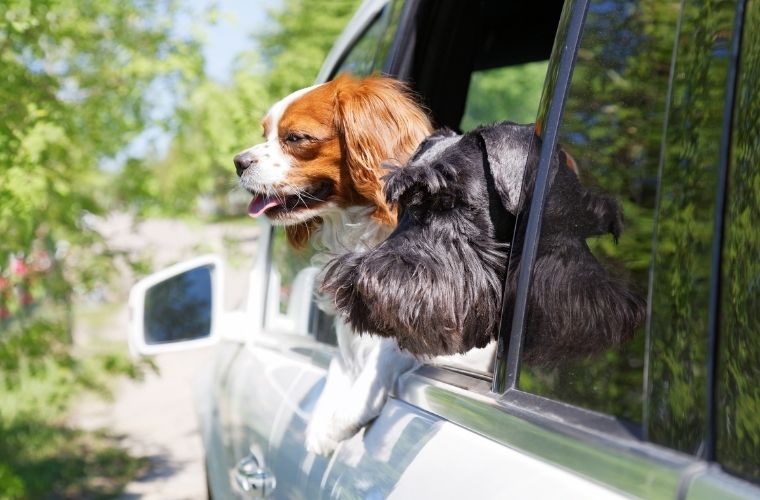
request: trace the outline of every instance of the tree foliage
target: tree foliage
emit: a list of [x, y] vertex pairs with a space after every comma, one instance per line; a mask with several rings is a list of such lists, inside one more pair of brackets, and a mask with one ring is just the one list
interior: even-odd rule
[[[0, 369], [9, 377], [14, 366], [58, 353], [69, 363], [70, 318], [66, 316], [69, 293], [81, 292], [111, 269], [113, 255], [87, 223], [87, 214], [100, 213], [111, 207], [107, 197], [109, 176], [100, 168], [104, 161], [117, 155], [152, 122], [155, 89], [159, 84], [181, 94], [185, 85], [197, 79], [203, 66], [197, 43], [176, 38], [172, 26], [178, 9], [174, 3], [164, 0], [129, 0], [115, 3], [106, 0], [6, 0], [0, 18], [0, 61], [3, 69], [0, 81], [0, 222], [0, 326]], [[48, 309], [50, 304], [64, 305], [62, 315], [42, 320], [35, 310]]]

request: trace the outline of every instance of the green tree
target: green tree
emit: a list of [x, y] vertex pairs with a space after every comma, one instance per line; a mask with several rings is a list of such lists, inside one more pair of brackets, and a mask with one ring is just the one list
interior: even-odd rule
[[[46, 297], [20, 298], [26, 302], [45, 299], [62, 303], [72, 288], [86, 289], [87, 285], [105, 274], [113, 256], [103, 245], [96, 245], [99, 236], [86, 225], [86, 213], [101, 213], [109, 204], [101, 193], [105, 193], [109, 178], [100, 167], [103, 161], [116, 155], [152, 122], [151, 113], [156, 104], [151, 98], [159, 85], [181, 94], [184, 84], [197, 78], [203, 65], [196, 42], [177, 39], [172, 29], [177, 9], [173, 2], [158, 0], [112, 2], [105, 0], [6, 0], [0, 22], [0, 61], [4, 70], [0, 85], [0, 185], [0, 278], [14, 286], [10, 294], [6, 285], [0, 306], [7, 312], [19, 301], [19, 286], [26, 292], [28, 282], [13, 283], [19, 274], [8, 268], [13, 259], [25, 259], [45, 240], [50, 258], [65, 240], [69, 253], [64, 273], [46, 273], [35, 278], [50, 281], [42, 289]], [[49, 335], [24, 335], [36, 329], [27, 323], [35, 318], [14, 313], [19, 334], [0, 336], [0, 368], [18, 364], [19, 354], [39, 351], [32, 337], [46, 347], [42, 352], [56, 352], [55, 343], [68, 340], [68, 322], [54, 322], [44, 329]], [[8, 321], [1, 323], [4, 332], [12, 330]]]

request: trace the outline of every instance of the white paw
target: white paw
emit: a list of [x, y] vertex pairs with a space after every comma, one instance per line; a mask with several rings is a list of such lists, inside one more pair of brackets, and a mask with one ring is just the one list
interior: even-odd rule
[[308, 426], [306, 433], [306, 451], [327, 457], [337, 448], [339, 441], [333, 437], [331, 426], [325, 423], [314, 423]]

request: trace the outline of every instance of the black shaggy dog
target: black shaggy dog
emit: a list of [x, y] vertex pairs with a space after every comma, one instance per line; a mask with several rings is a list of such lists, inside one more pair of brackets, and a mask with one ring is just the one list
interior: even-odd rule
[[[397, 168], [384, 178], [387, 201], [397, 205], [399, 216], [398, 228], [381, 244], [366, 253], [344, 254], [329, 263], [321, 291], [332, 296], [337, 309], [356, 331], [395, 338], [401, 347], [420, 357], [459, 353], [483, 346], [496, 337], [503, 297], [510, 322], [526, 225], [541, 144], [532, 126], [507, 122], [481, 128], [461, 136], [447, 130], [438, 131], [423, 142], [405, 168]], [[644, 302], [626, 283], [610, 274], [590, 252], [585, 238], [609, 233], [617, 240], [622, 230], [622, 212], [613, 197], [595, 194], [584, 188], [568, 165], [573, 164], [561, 149], [556, 149], [550, 169], [550, 187], [544, 211], [540, 241], [530, 288], [523, 356], [527, 362], [546, 364], [598, 352], [627, 340], [644, 317]]]

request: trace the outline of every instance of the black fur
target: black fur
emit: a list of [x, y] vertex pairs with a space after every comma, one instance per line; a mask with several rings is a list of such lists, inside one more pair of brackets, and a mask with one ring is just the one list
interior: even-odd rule
[[[394, 169], [384, 180], [387, 199], [399, 207], [399, 224], [387, 240], [368, 252], [344, 254], [329, 263], [322, 290], [333, 296], [336, 307], [355, 330], [395, 338], [401, 347], [420, 357], [458, 353], [484, 346], [496, 336], [503, 298], [507, 301], [505, 321], [511, 321], [524, 233], [536, 171], [541, 140], [533, 134], [533, 126], [504, 122], [459, 136], [445, 129], [437, 132], [423, 142], [406, 167]], [[594, 194], [581, 186], [575, 173], [567, 167], [564, 151], [557, 150], [552, 160], [550, 189], [544, 210], [541, 237], [530, 290], [523, 358], [529, 362], [548, 364], [572, 357], [596, 353], [627, 340], [644, 317], [644, 302], [625, 282], [611, 275], [590, 252], [585, 239], [609, 233], [617, 240], [623, 228], [621, 209], [612, 197]], [[510, 239], [514, 244], [506, 272]]]

